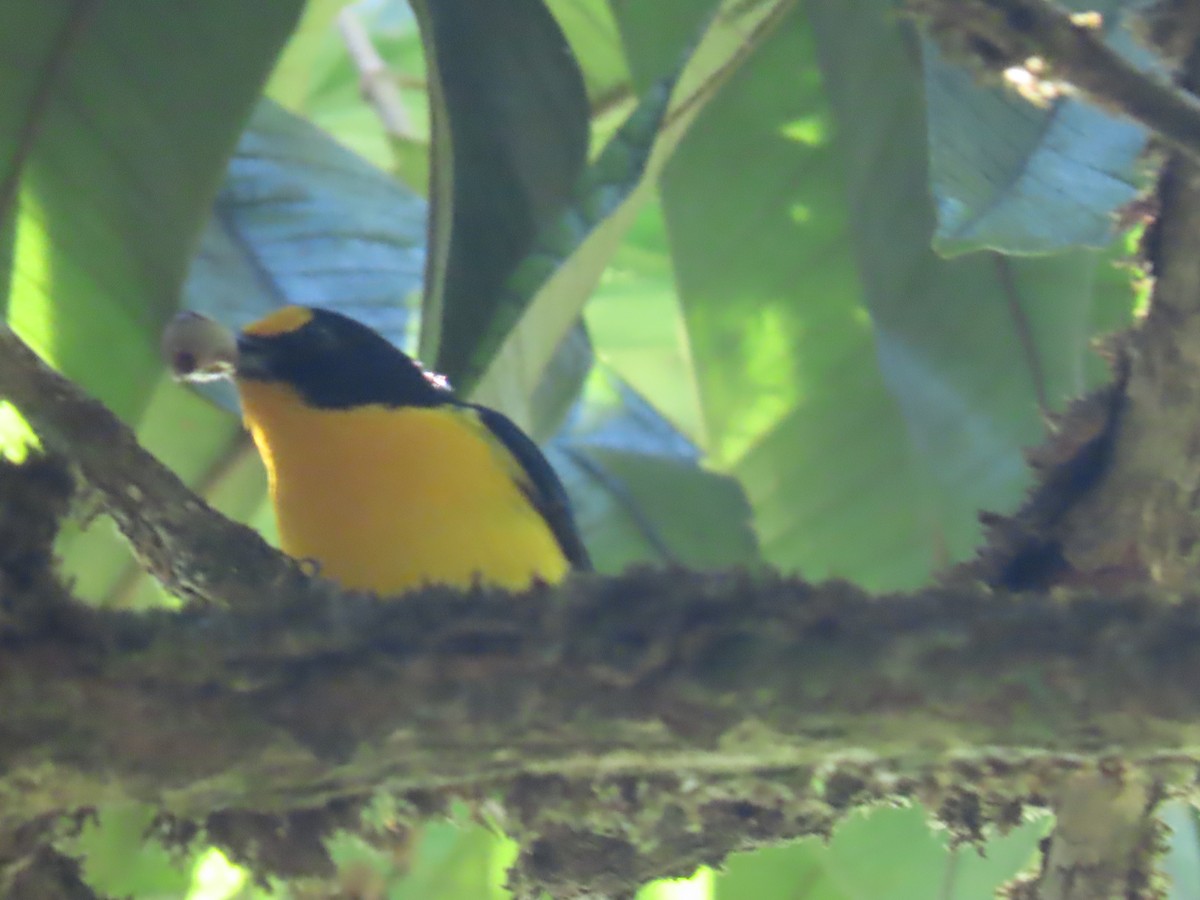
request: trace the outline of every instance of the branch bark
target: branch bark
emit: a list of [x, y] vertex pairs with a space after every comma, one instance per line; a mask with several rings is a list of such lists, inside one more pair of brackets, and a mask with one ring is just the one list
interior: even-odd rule
[[48, 366], [8, 328], [0, 325], [0, 394], [20, 409], [43, 442], [76, 465], [88, 486], [100, 496], [104, 512], [111, 516], [127, 539], [142, 565], [176, 596], [195, 602], [218, 602], [245, 608], [271, 602], [272, 595], [304, 578], [297, 564], [269, 546], [254, 530], [230, 521], [212, 510], [159, 461], [138, 445], [135, 435], [108, 410]]
[[1054, 801], [1056, 827], [1044, 850], [1041, 869], [1036, 876], [1009, 889], [1011, 900], [1091, 900], [1154, 896], [1155, 859], [1161, 852], [1165, 828], [1155, 815], [1160, 798], [1156, 787], [1138, 773], [1102, 766], [1095, 770], [1081, 771], [1064, 780]]
[[[324, 582], [303, 580], [251, 607], [214, 603], [183, 612], [101, 613], [42, 590], [35, 600], [14, 589], [4, 570], [4, 607], [17, 612], [1, 621], [0, 837], [83, 807], [133, 799], [156, 804], [177, 830], [194, 833], [197, 824], [257, 865], [310, 875], [316, 835], [354, 822], [360, 806], [379, 791], [412, 819], [445, 809], [452, 799], [493, 800], [524, 849], [513, 883], [522, 891], [629, 893], [648, 877], [679, 874], [754, 843], [828, 831], [846, 811], [885, 800], [919, 799], [965, 841], [1019, 823], [1023, 807], [1044, 805], [1083, 773], [1130, 771], [1173, 792], [1191, 788], [1200, 752], [1200, 599], [1133, 591], [1118, 597], [1077, 591], [1015, 596], [958, 587], [876, 599], [843, 582], [818, 586], [770, 575], [637, 571], [618, 578], [587, 577], [518, 595], [430, 588], [397, 601], [339, 593]], [[302, 843], [290, 851], [281, 831]]]
[[[1017, 571], [1023, 555], [1053, 577], [1092, 581], [1133, 581], [1179, 587], [1194, 584], [1200, 569], [1197, 499], [1200, 495], [1200, 401], [1196, 386], [1200, 381], [1200, 271], [1195, 248], [1200, 226], [1200, 104], [1195, 95], [1200, 77], [1195, 15], [1181, 7], [1163, 14], [1174, 17], [1171, 44], [1185, 49], [1178, 86], [1136, 69], [1108, 48], [1095, 29], [1079, 24], [1042, 0], [973, 0], [959, 4], [923, 0], [913, 5], [928, 13], [938, 35], [990, 68], [1003, 69], [1037, 56], [1047, 77], [1069, 81], [1093, 102], [1143, 123], [1173, 148], [1158, 185], [1159, 216], [1146, 241], [1147, 262], [1157, 280], [1148, 318], [1111, 347], [1120, 376], [1109, 390], [1074, 408], [1059, 439], [1083, 465], [1062, 466], [1043, 480], [1023, 510], [1012, 520], [997, 519], [982, 570]], [[1011, 887], [1010, 896], [1031, 899], [1155, 896], [1154, 865], [1164, 834], [1157, 816], [1158, 785], [1100, 767], [1065, 781], [1051, 803], [1058, 821], [1045, 846], [1040, 873]], [[1065, 454], [1053, 442], [1042, 454], [1053, 460]]]
[[[1137, 596], [994, 596], [984, 592], [943, 591], [876, 599], [838, 582], [819, 587], [775, 578], [636, 571], [619, 579], [589, 578], [519, 596], [429, 589], [397, 602], [337, 594], [321, 583], [306, 584], [272, 610], [104, 615], [69, 604], [6, 633], [0, 667], [2, 832], [49, 813], [132, 798], [156, 804], [175, 818], [201, 822], [239, 810], [298, 811], [360, 800], [381, 786], [401, 805], [435, 810], [457, 795], [479, 798], [498, 791], [544, 885], [549, 877], [538, 843], [608, 834], [615, 814], [637, 823], [618, 844], [640, 878], [675, 870], [682, 859], [639, 859], [679, 816], [742, 842], [824, 831], [846, 810], [890, 798], [920, 799], [963, 837], [980, 838], [988, 825], [1013, 825], [1023, 804], [1042, 804], [1072, 774], [1123, 759], [1174, 790], [1192, 784], [1200, 752], [1200, 601]], [[730, 850], [692, 837], [695, 862]]]
[[[167, 585], [197, 601], [188, 611], [127, 614], [90, 611], [59, 592], [22, 592], [5, 576], [0, 665], [1, 836], [80, 808], [131, 799], [154, 803], [186, 834], [198, 824], [254, 864], [309, 874], [321, 831], [343, 826], [378, 789], [415, 816], [445, 807], [453, 797], [502, 798], [506, 828], [524, 842], [513, 884], [522, 891], [627, 893], [649, 877], [679, 874], [752, 843], [828, 831], [845, 811], [887, 799], [919, 799], [966, 841], [1017, 824], [1025, 805], [1044, 805], [1070, 776], [1128, 763], [1168, 791], [1190, 786], [1200, 750], [1200, 599], [1145, 588], [1107, 596], [1088, 591], [1010, 595], [970, 585], [877, 599], [844, 582], [817, 586], [768, 574], [699, 575], [683, 571], [637, 571], [618, 578], [587, 577], [520, 595], [430, 588], [396, 601], [338, 593], [203, 505], [138, 445], [126, 427], [41, 362], [11, 333], [0, 332], [0, 392], [24, 408], [47, 445], [70, 458]], [[263, 854], [281, 831], [303, 837], [299, 849]]]

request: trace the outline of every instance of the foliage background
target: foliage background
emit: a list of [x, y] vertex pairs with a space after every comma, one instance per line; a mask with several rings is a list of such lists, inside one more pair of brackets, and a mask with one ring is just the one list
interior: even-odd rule
[[[967, 557], [979, 538], [978, 509], [1011, 510], [1028, 480], [1020, 451], [1043, 436], [1044, 416], [1104, 377], [1091, 341], [1129, 321], [1137, 302], [1136, 272], [1112, 264], [1129, 256], [1132, 237], [1116, 233], [1114, 211], [1137, 196], [1143, 134], [1070, 100], [1039, 110], [1009, 92], [983, 89], [918, 37], [888, 0], [654, 0], [507, 0], [487, 29], [438, 30], [437, 60], [490, 59], [488, 47], [520, 46], [519, 59], [494, 61], [489, 91], [431, 88], [416, 14], [403, 0], [313, 0], [252, 7], [227, 0], [198, 5], [51, 1], [0, 8], [0, 59], [9, 60], [0, 96], [0, 173], [6, 318], [24, 338], [136, 426], [144, 443], [228, 514], [272, 531], [261, 470], [225, 395], [200, 396], [169, 381], [157, 357], [157, 333], [180, 305], [241, 325], [281, 302], [336, 306], [373, 324], [533, 431], [566, 481], [601, 569], [647, 560], [705, 567], [767, 563], [814, 578], [843, 576], [882, 591], [919, 585], [936, 569]], [[982, 897], [1028, 862], [1046, 821], [991, 840], [986, 854], [948, 850], [917, 809], [887, 810], [844, 824], [827, 846], [811, 841], [734, 856], [725, 871], [647, 887], [644, 896], [797, 898]], [[431, 824], [384, 852], [347, 837], [335, 846], [344, 887], [395, 897], [503, 896], [503, 871], [514, 850], [484, 814], [464, 809], [456, 822]], [[92, 884], [109, 895], [229, 897], [262, 893], [214, 849], [173, 860], [145, 837], [148, 809], [108, 809], [75, 843]], [[137, 608], [170, 601], [142, 576], [107, 523], [74, 525], [60, 546], [79, 593], [103, 605]], [[509, 141], [535, 161], [525, 174], [554, 198], [547, 211], [523, 221], [490, 140]], [[1174, 811], [1176, 895], [1200, 892], [1196, 828], [1190, 812]], [[422, 283], [429, 257], [490, 286], [494, 306]], [[523, 259], [456, 255], [463, 235], [521, 234]], [[429, 158], [468, 165], [474, 194], [428, 182]], [[367, 73], [347, 49], [347, 26], [367, 36], [391, 74]], [[478, 212], [456, 236], [427, 225], [430, 199], [440, 208]], [[577, 92], [545, 15], [547, 8], [569, 40], [583, 77]], [[1117, 47], [1140, 54], [1121, 25], [1125, 2], [1101, 3]], [[467, 7], [431, 2], [416, 12], [468, 21]], [[431, 106], [466, 129], [431, 137]], [[18, 453], [21, 422], [5, 411], [6, 446]], [[374, 92], [393, 85], [399, 104], [385, 111]], [[545, 64], [550, 88], [521, 73]]]

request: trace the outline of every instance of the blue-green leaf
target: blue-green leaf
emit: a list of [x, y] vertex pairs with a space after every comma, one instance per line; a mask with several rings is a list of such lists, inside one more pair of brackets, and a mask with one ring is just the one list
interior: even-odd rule
[[[1015, 90], [980, 86], [964, 67], [943, 60], [931, 39], [922, 41], [931, 166], [930, 181], [939, 217], [934, 246], [947, 256], [984, 248], [1018, 254], [1044, 254], [1080, 247], [1104, 247], [1115, 238], [1116, 210], [1134, 199], [1139, 191], [1140, 158], [1146, 144], [1146, 132], [1138, 125], [1068, 95], [1040, 107], [1020, 97]], [[1072, 10], [1101, 12], [1110, 44], [1139, 65], [1156, 71], [1151, 54], [1135, 40], [1129, 29], [1127, 11], [1145, 4], [1128, 0], [1075, 0], [1063, 4]]]
[[424, 257], [425, 202], [306, 121], [265, 100], [257, 108], [231, 162], [189, 277], [185, 295], [186, 306], [235, 326], [244, 324], [281, 305], [296, 304], [330, 307], [360, 319], [398, 342], [405, 339], [410, 309], [406, 302], [419, 289]]

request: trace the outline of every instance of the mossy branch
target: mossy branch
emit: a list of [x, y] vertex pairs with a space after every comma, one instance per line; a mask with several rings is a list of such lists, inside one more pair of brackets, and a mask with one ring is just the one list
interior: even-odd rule
[[590, 576], [520, 594], [430, 588], [394, 601], [339, 593], [207, 508], [142, 449], [124, 424], [38, 360], [12, 333], [0, 332], [0, 393], [21, 405], [49, 447], [70, 457], [165, 585], [197, 601], [183, 612], [109, 613], [90, 610], [65, 596], [25, 595], [5, 577], [0, 675], [1, 835], [56, 813], [131, 798], [153, 803], [175, 820], [206, 823], [211, 834], [245, 833], [243, 816], [314, 814], [340, 819], [380, 788], [416, 812], [442, 807], [453, 796], [503, 796], [507, 828], [526, 839], [515, 883], [569, 890], [601, 882], [618, 892], [654, 875], [676, 873], [751, 842], [824, 832], [848, 809], [888, 799], [920, 799], [963, 837], [979, 839], [989, 825], [1014, 825], [1024, 804], [1043, 804], [1072, 773], [1127, 765], [1169, 789], [1191, 785], [1200, 748], [1200, 598], [1144, 589], [1006, 594], [968, 585], [877, 598], [843, 581], [817, 585], [769, 574], [639, 570], [614, 578]]
[[255, 531], [223, 517], [190, 491], [170, 470], [138, 444], [134, 433], [108, 410], [46, 364], [11, 330], [0, 324], [0, 396], [9, 400], [22, 412], [43, 442], [77, 467], [89, 488], [98, 495], [104, 511], [116, 522], [144, 568], [155, 576], [170, 592], [186, 600], [247, 608], [270, 603], [275, 593], [304, 579], [295, 563], [266, 544]]

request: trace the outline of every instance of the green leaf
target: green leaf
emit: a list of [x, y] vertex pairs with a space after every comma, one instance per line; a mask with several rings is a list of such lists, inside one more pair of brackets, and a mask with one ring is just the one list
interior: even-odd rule
[[[934, 218], [927, 198], [920, 73], [890, 4], [867, 0], [792, 7], [703, 113], [676, 154], [663, 180], [664, 210], [703, 414], [703, 437], [714, 462], [739, 476], [748, 491], [766, 558], [815, 578], [840, 574], [883, 589], [921, 583], [933, 568], [969, 553], [978, 534], [977, 510], [1015, 504], [1027, 477], [1019, 450], [1040, 437], [1039, 395], [1052, 407], [1083, 387], [1099, 261], [1093, 253], [1010, 264], [980, 257], [947, 264], [929, 250]], [[729, 186], [728, 160], [753, 159]]]
[[941, 898], [945, 900], [975, 900], [993, 896], [997, 886], [1008, 880], [1030, 862], [1048, 819], [1025, 824], [1005, 836], [994, 835], [988, 842], [986, 855], [970, 847], [948, 850], [946, 834], [931, 830], [920, 808], [879, 808], [853, 815], [840, 824], [827, 844], [808, 838], [788, 845], [732, 855], [715, 883], [714, 900], [754, 897], [758, 900], [904, 900], [911, 898]]
[[[722, 6], [694, 6], [669, 21], [671, 39], [653, 43], [654, 61], [642, 66], [639, 101], [585, 175], [564, 215], [541, 233], [535, 249], [508, 282], [512, 312], [529, 303], [485, 375], [476, 396], [508, 408], [520, 423], [530, 421], [527, 403], [554, 350], [599, 285], [603, 295], [602, 276], [620, 250], [624, 238], [654, 195], [654, 184], [698, 114], [722, 84], [747, 57], [745, 44], [754, 45], [789, 0], [747, 5], [731, 0]], [[640, 28], [659, 29], [659, 5], [622, 6], [618, 20], [622, 33], [641, 34]], [[658, 322], [679, 316], [674, 300], [664, 295], [649, 300], [642, 310]], [[607, 35], [607, 23], [598, 13], [600, 34]], [[490, 352], [491, 343], [485, 338], [480, 355]], [[633, 319], [623, 331], [634, 331]]]
[[[939, 216], [934, 246], [945, 255], [987, 248], [1018, 254], [1052, 253], [1075, 247], [1104, 247], [1115, 238], [1117, 218], [1113, 212], [1137, 196], [1147, 133], [1139, 126], [1074, 97], [1062, 97], [1042, 109], [1022, 98], [1012, 88], [982, 87], [969, 70], [944, 60], [931, 40], [922, 41], [931, 167], [930, 181]], [[1100, 12], [1110, 44], [1138, 65], [1166, 74], [1130, 31], [1128, 13], [1145, 5], [1127, 0], [1075, 0], [1063, 4], [1070, 10]]]
[[[630, 220], [630, 213], [646, 198], [647, 168], [660, 141], [660, 127], [666, 118], [675, 76], [655, 82], [584, 174], [560, 216], [539, 232], [529, 253], [523, 258], [502, 289], [502, 301], [490, 325], [476, 337], [476, 346], [467, 368], [459, 374], [456, 384], [482, 401], [506, 406], [520, 423], [531, 419], [524, 409], [567, 331], [575, 324]], [[482, 384], [475, 384], [488, 368]], [[506, 391], [497, 387], [507, 382]]]
[[316, 80], [322, 75], [326, 49], [332, 36], [333, 24], [338, 13], [349, 4], [348, 0], [306, 0], [303, 14], [284, 50], [280, 55], [265, 87], [267, 96], [291, 111], [301, 111], [313, 92]]
[[739, 900], [750, 897], [760, 900], [852, 900], [852, 896], [840, 888], [827, 871], [829, 855], [828, 847], [821, 845], [814, 837], [791, 844], [758, 849], [752, 852], [731, 854], [716, 879], [712, 896], [714, 900]]
[[422, 318], [421, 355], [454, 380], [470, 368], [479, 334], [487, 333], [499, 310], [502, 285], [529, 250], [539, 229], [558, 215], [585, 164], [588, 144], [588, 103], [582, 77], [558, 25], [539, 0], [493, 0], [485, 4], [467, 0], [419, 1], [413, 4], [421, 26], [428, 63], [433, 130], [433, 157], [429, 251]]
[[607, 0], [547, 0], [547, 4], [568, 40], [581, 68], [591, 103], [593, 116], [603, 115], [606, 110], [625, 101], [631, 102], [636, 99], [631, 87], [618, 27]]
[[712, 888], [715, 874], [711, 868], [701, 866], [691, 877], [672, 879], [663, 879], [648, 883], [638, 890], [634, 900], [709, 900], [712, 896]]
[[173, 854], [157, 841], [146, 840], [157, 811], [153, 807], [129, 804], [107, 806], [95, 819], [88, 822], [78, 837], [61, 842], [63, 851], [83, 858], [83, 874], [88, 884], [105, 896], [163, 897], [167, 896], [184, 897], [191, 883], [190, 866], [192, 861], [187, 855]]
[[[275, 57], [299, 15], [301, 0], [281, 0], [261, 7], [231, 0], [192, 4], [129, 0], [118, 3], [51, 1], [0, 4], [0, 56], [12, 63], [0, 87], [0, 215], [10, 222], [17, 202], [15, 263], [5, 308], [9, 322], [57, 366], [82, 382], [121, 415], [133, 419], [151, 391], [159, 368], [156, 332], [176, 308], [186, 266], [228, 156]], [[120, 348], [121, 365], [98, 364], [98, 348]]]
[[586, 329], [582, 323], [578, 323], [561, 343], [530, 399], [531, 417], [529, 432], [538, 442], [547, 439], [562, 427], [568, 415], [577, 402], [595, 363], [592, 345]]
[[993, 896], [997, 886], [1008, 880], [1030, 862], [1049, 820], [1031, 822], [1004, 836], [994, 836], [988, 841], [986, 857], [970, 847], [948, 852], [946, 836], [929, 831], [924, 812], [918, 808], [884, 809], [850, 817], [836, 829], [825, 862], [827, 874], [849, 900], [906, 900], [917, 897], [944, 897], [948, 900], [973, 900]]
[[[834, 574], [862, 577], [875, 584], [915, 582], [928, 570], [929, 558], [915, 559], [911, 511], [920, 497], [910, 477], [896, 477], [909, 467], [903, 424], [876, 370], [869, 318], [861, 306], [854, 263], [844, 238], [846, 227], [841, 148], [834, 145], [821, 84], [810, 64], [815, 52], [801, 7], [785, 4], [741, 45], [745, 61], [704, 109], [666, 171], [661, 190], [673, 261], [702, 407], [709, 459], [740, 477], [755, 510], [755, 523], [767, 559], [786, 566], [802, 565], [810, 578]], [[654, 5], [662, 16], [678, 15], [688, 5], [675, 0]], [[754, 160], [729, 179], [730, 160]], [[880, 515], [878, 510], [904, 510], [904, 517]]]
[[[928, 517], [913, 530], [915, 556], [938, 564], [964, 558], [979, 541], [978, 509], [1012, 509], [1029, 481], [1021, 450], [1044, 437], [1043, 411], [1061, 408], [1069, 398], [1084, 391], [1099, 292], [1097, 282], [1105, 262], [1097, 253], [1083, 250], [1048, 257], [1008, 259], [990, 253], [944, 261], [929, 249], [935, 216], [926, 192], [920, 73], [912, 60], [910, 39], [885, 5], [871, 0], [837, 3], [823, 1], [809, 6], [823, 73], [844, 157], [850, 238], [865, 303], [870, 312], [879, 370], [904, 419], [904, 432], [880, 432], [876, 440], [908, 445], [911, 482], [920, 488], [921, 506], [908, 510], [910, 525], [918, 508]], [[847, 473], [846, 488], [852, 495], [896, 472], [869, 468]], [[1123, 298], [1126, 319], [1133, 299], [1128, 283]], [[843, 402], [855, 403], [854, 394], [843, 394]], [[891, 520], [903, 528], [903, 512]]]
[[648, 203], [642, 207], [610, 261], [595, 294], [586, 309], [587, 326], [606, 363], [643, 396], [651, 401], [656, 410], [700, 448], [707, 444], [696, 377], [675, 288], [671, 254], [660, 203]]
[[634, 562], [657, 561], [710, 570], [758, 561], [757, 543], [750, 527], [750, 511], [739, 485], [731, 478], [704, 470], [697, 449], [621, 380], [600, 369], [594, 373], [583, 399], [564, 428], [544, 449], [571, 494], [577, 520], [598, 569], [614, 572]]

